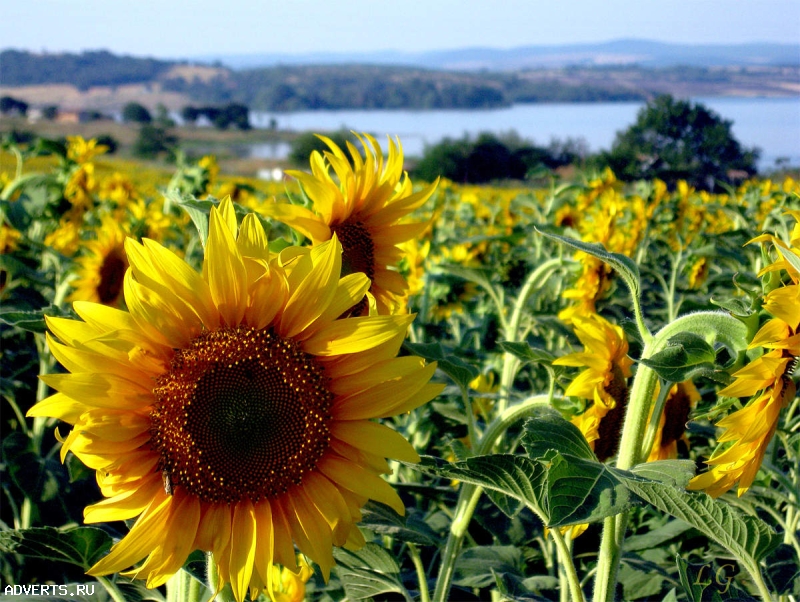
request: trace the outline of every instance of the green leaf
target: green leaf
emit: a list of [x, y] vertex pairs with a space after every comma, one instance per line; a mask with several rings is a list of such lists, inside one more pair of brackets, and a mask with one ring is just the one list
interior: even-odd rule
[[646, 462], [633, 467], [630, 471], [640, 477], [655, 481], [671, 485], [680, 489], [685, 489], [692, 477], [694, 477], [696, 470], [696, 466], [693, 460], [662, 460], [653, 462]]
[[627, 478], [627, 486], [635, 494], [654, 507], [686, 522], [732, 553], [742, 562], [755, 566], [780, 543], [781, 538], [764, 522], [756, 517], [742, 515], [730, 506], [701, 492], [692, 493], [678, 489], [672, 485], [636, 478]]
[[92, 527], [79, 527], [71, 530], [63, 531], [50, 527], [39, 527], [22, 530], [10, 530], [0, 531], [0, 551], [56, 562], [64, 562], [81, 567], [85, 572], [112, 546], [112, 539], [105, 531]]
[[515, 546], [476, 546], [463, 551], [456, 563], [456, 576], [453, 582], [459, 585], [469, 587], [485, 587], [495, 582], [497, 574], [512, 574], [522, 577], [524, 573], [524, 563], [521, 550]]
[[503, 341], [498, 343], [502, 350], [509, 353], [525, 363], [540, 363], [550, 365], [556, 356], [547, 351], [532, 347], [526, 343], [522, 342], [515, 342]]
[[612, 267], [622, 278], [635, 298], [639, 299], [641, 290], [639, 269], [636, 263], [627, 256], [607, 251], [603, 245], [598, 243], [589, 243], [547, 232], [535, 227], [536, 231], [546, 237], [595, 257]]
[[176, 190], [171, 190], [166, 193], [167, 198], [185, 211], [189, 215], [197, 230], [203, 249], [205, 248], [209, 232], [209, 221], [211, 208], [219, 204], [210, 200], [198, 200], [192, 195], [188, 194], [183, 196]]
[[547, 470], [547, 527], [553, 527], [596, 522], [625, 511], [638, 501], [635, 497], [631, 496], [627, 487], [609, 468], [599, 462], [586, 460], [572, 456], [568, 458], [563, 456], [558, 452], [551, 452], [551, 460]]
[[733, 584], [731, 576], [723, 573], [724, 566], [717, 568], [710, 564], [691, 564], [679, 556], [676, 556], [680, 582], [690, 602], [724, 602], [728, 601], [757, 602], [757, 598], [752, 597]]
[[475, 283], [487, 290], [492, 289], [491, 277], [492, 271], [487, 268], [469, 268], [457, 265], [445, 264], [436, 267], [442, 271], [458, 277]]
[[661, 527], [652, 530], [642, 534], [629, 537], [625, 540], [625, 552], [631, 552], [658, 548], [681, 535], [693, 527], [681, 520], [671, 520]]
[[563, 456], [572, 456], [588, 460], [596, 460], [594, 453], [583, 435], [577, 427], [565, 419], [556, 411], [550, 408], [542, 408], [525, 422], [522, 443], [528, 455], [532, 458], [541, 458], [550, 450], [558, 450]]
[[700, 368], [708, 369], [713, 371], [716, 354], [712, 346], [701, 337], [691, 332], [682, 332], [669, 339], [665, 348], [649, 358], [640, 359], [641, 363], [651, 368], [663, 379], [670, 382], [682, 382], [691, 376], [691, 373]]
[[402, 517], [389, 507], [379, 503], [370, 501], [362, 510], [362, 519], [359, 523], [359, 526], [384, 535], [389, 535], [401, 541], [434, 546], [440, 544], [440, 538], [424, 521], [418, 518], [417, 513], [413, 513], [406, 517]]
[[379, 595], [389, 593], [398, 593], [408, 602], [412, 602], [412, 598], [401, 582], [399, 576], [399, 567], [390, 554], [383, 548], [373, 543], [368, 543], [358, 551], [351, 551], [341, 548], [334, 548], [334, 556], [338, 565], [333, 569], [342, 583], [348, 599], [355, 600], [367, 600]]
[[450, 377], [455, 383], [464, 388], [467, 388], [472, 380], [478, 376], [479, 370], [473, 366], [469, 365], [458, 357], [453, 355], [446, 355], [440, 343], [414, 343], [404, 342], [403, 347], [411, 353], [430, 361], [436, 361], [439, 369]]
[[54, 305], [52, 305], [43, 309], [27, 311], [10, 310], [6, 311], [0, 311], [0, 322], [28, 331], [43, 333], [47, 331], [44, 316], [55, 317], [71, 317], [72, 314]]

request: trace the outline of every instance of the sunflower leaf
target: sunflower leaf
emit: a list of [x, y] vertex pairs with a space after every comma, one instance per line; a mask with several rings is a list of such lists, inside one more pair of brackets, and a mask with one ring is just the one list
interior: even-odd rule
[[478, 376], [479, 372], [477, 368], [468, 364], [459, 358], [453, 355], [446, 355], [440, 343], [414, 343], [404, 342], [403, 347], [413, 354], [428, 360], [429, 362], [436, 361], [438, 369], [443, 372], [452, 379], [455, 383], [464, 388], [468, 387], [470, 382]]
[[665, 348], [648, 358], [641, 358], [641, 363], [652, 369], [663, 379], [670, 382], [681, 382], [685, 380], [698, 370], [713, 370], [716, 354], [715, 350], [705, 339], [691, 332], [682, 332], [670, 338]]
[[368, 600], [380, 594], [393, 593], [399, 593], [406, 601], [411, 602], [412, 598], [400, 580], [398, 565], [387, 551], [374, 543], [368, 543], [358, 551], [351, 551], [339, 548], [334, 549], [334, 556], [338, 564], [334, 569], [337, 576], [342, 583], [348, 599], [355, 600]]
[[504, 351], [511, 354], [521, 361], [527, 363], [532, 363], [550, 365], [556, 356], [549, 352], [544, 350], [532, 347], [528, 343], [522, 342], [501, 341], [498, 344]]
[[425, 545], [437, 545], [440, 537], [422, 520], [418, 517], [417, 513], [413, 513], [406, 517], [402, 517], [389, 507], [379, 503], [370, 501], [362, 510], [362, 519], [359, 526], [381, 534], [392, 536], [400, 541], [409, 542]]
[[634, 298], [639, 298], [641, 289], [639, 268], [633, 260], [624, 255], [607, 251], [603, 245], [598, 243], [589, 243], [545, 231], [538, 228], [534, 228], [537, 232], [550, 239], [595, 257], [612, 267], [623, 279]]
[[522, 443], [529, 456], [533, 458], [543, 457], [550, 450], [558, 450], [563, 456], [573, 456], [587, 460], [596, 460], [594, 453], [578, 428], [564, 418], [556, 411], [549, 408], [543, 408], [525, 422]]
[[640, 498], [656, 508], [686, 522], [732, 553], [744, 564], [753, 567], [780, 543], [781, 538], [763, 521], [753, 516], [742, 515], [732, 507], [714, 499], [704, 493], [692, 493], [677, 488], [672, 484], [637, 477], [625, 478], [627, 487]]
[[80, 527], [64, 531], [50, 527], [39, 527], [22, 530], [10, 530], [0, 531], [0, 552], [18, 554], [26, 557], [73, 564], [87, 571], [110, 548], [113, 542], [110, 536], [102, 530], [94, 527]]

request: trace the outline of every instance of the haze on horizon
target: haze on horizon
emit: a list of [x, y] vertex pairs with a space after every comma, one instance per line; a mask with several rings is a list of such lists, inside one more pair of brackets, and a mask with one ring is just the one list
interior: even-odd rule
[[253, 0], [196, 0], [191, 4], [153, 0], [18, 0], [5, 3], [0, 28], [0, 46], [38, 52], [78, 52], [103, 49], [119, 54], [181, 59], [209, 56], [258, 54], [353, 53], [389, 51], [418, 52], [476, 47], [509, 48], [521, 46], [589, 43], [631, 38], [683, 44], [735, 44], [751, 42], [800, 43], [800, 2], [793, 0], [667, 0], [656, 2], [636, 0], [568, 0], [559, 4], [537, 0], [506, 0], [500, 3], [477, 0], [407, 0], [401, 3], [380, 3], [373, 0], [268, 2]]

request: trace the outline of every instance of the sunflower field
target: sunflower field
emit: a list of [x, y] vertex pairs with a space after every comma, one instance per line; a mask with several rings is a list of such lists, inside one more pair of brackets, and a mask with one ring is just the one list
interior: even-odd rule
[[2, 147], [0, 175], [0, 321], [2, 414], [0, 599], [100, 601], [388, 600], [421, 601], [799, 600], [800, 591], [800, 410], [794, 374], [800, 352], [800, 182], [752, 180], [718, 195], [657, 181], [622, 184], [611, 171], [535, 187], [466, 186], [447, 181], [411, 182], [398, 140], [385, 150], [365, 133], [356, 145], [311, 154], [308, 170], [291, 171], [277, 184], [221, 175], [213, 157], [180, 162], [169, 172], [108, 158], [102, 145], [78, 137]]

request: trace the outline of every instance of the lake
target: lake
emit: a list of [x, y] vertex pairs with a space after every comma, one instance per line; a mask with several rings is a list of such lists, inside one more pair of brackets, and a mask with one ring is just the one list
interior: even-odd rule
[[[466, 133], [473, 136], [487, 131], [499, 134], [514, 130], [523, 138], [544, 146], [553, 139], [582, 138], [592, 152], [610, 148], [616, 133], [632, 125], [643, 102], [615, 102], [611, 103], [553, 103], [519, 104], [507, 108], [488, 110], [366, 110], [308, 111], [289, 113], [250, 112], [253, 127], [268, 127], [272, 119], [278, 128], [302, 131], [332, 131], [342, 128], [373, 133], [385, 144], [386, 135], [400, 136], [406, 156], [421, 156], [426, 145], [432, 145], [446, 137], [459, 138]], [[714, 97], [694, 99], [733, 123], [733, 134], [745, 148], [759, 147], [762, 151], [759, 167], [764, 170], [774, 167], [777, 159], [784, 158], [791, 166], [800, 166], [800, 98], [746, 98]], [[252, 157], [280, 159], [285, 157], [289, 150], [286, 144], [263, 144], [250, 147], [247, 154]]]

